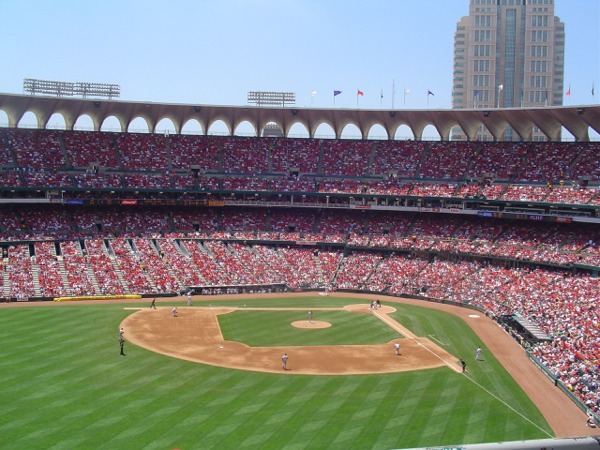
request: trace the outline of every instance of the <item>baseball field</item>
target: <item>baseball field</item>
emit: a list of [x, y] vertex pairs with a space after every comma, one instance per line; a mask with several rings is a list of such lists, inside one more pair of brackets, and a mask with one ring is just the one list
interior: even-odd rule
[[[477, 312], [435, 304], [382, 297], [382, 310], [370, 311], [370, 296], [342, 294], [327, 296], [308, 294], [296, 296], [268, 295], [263, 296], [195, 297], [190, 308], [182, 298], [158, 300], [156, 310], [149, 310], [150, 300], [1, 305], [0, 336], [2, 343], [0, 405], [0, 449], [220, 449], [239, 448], [384, 449], [450, 445], [586, 435], [585, 416], [528, 362], [519, 346], [494, 323]], [[118, 327], [125, 327], [125, 356], [119, 354]], [[287, 371], [282, 369], [281, 352], [289, 354]], [[483, 347], [483, 360], [475, 361], [475, 348]], [[459, 357], [467, 361], [467, 372], [461, 373]], [[394, 353], [395, 342], [401, 343], [400, 356]], [[307, 310], [313, 311], [313, 321], [307, 321]], [[170, 312], [177, 305], [177, 318]]]

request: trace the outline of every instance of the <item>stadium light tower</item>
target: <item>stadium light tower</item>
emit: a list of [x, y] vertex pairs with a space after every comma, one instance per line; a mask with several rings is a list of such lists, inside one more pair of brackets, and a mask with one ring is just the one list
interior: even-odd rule
[[295, 104], [296, 99], [295, 97], [295, 93], [291, 92], [282, 92], [260, 91], [250, 91], [247, 95], [247, 99], [248, 103], [252, 103], [258, 105], [258, 106], [269, 105], [281, 106], [285, 107], [286, 103], [289, 104]]
[[23, 88], [24, 92], [34, 95], [51, 95], [59, 97], [65, 97], [80, 96], [84, 98], [89, 97], [99, 97], [111, 99], [120, 97], [120, 86], [116, 84], [109, 84], [82, 82], [70, 82], [43, 80], [27, 78], [23, 80]]

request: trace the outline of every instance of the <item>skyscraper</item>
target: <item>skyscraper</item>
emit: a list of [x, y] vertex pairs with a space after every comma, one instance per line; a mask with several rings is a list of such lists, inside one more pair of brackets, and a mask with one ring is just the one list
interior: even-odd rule
[[[457, 25], [454, 46], [454, 63], [452, 105], [453, 109], [481, 109], [554, 106], [562, 105], [564, 86], [564, 61], [565, 39], [564, 24], [554, 14], [554, 0], [470, 0], [469, 15], [461, 18]], [[488, 131], [483, 128], [478, 131], [478, 139], [485, 140], [493, 139]], [[535, 128], [532, 132], [532, 140], [544, 140], [544, 135]], [[518, 138], [509, 127], [505, 132], [504, 139], [509, 140]], [[464, 134], [459, 128], [452, 132], [453, 139], [464, 139]]]

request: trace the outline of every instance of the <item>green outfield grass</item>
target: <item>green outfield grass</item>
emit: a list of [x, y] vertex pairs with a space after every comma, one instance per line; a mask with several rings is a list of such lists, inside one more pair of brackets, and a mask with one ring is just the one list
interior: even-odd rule
[[402, 336], [390, 327], [382, 326], [381, 320], [372, 315], [358, 314], [345, 311], [313, 311], [313, 320], [329, 322], [332, 326], [328, 328], [312, 329], [291, 327], [290, 323], [308, 319], [307, 311], [237, 311], [232, 313], [218, 316], [221, 331], [226, 340], [238, 341], [254, 347], [267, 346], [293, 346], [382, 344]]
[[[383, 449], [546, 438], [552, 433], [540, 413], [487, 350], [483, 363], [469, 362], [469, 378], [445, 368], [396, 374], [341, 376], [312, 376], [247, 372], [206, 366], [159, 355], [127, 343], [125, 347], [126, 356], [119, 356], [117, 325], [130, 313], [120, 305], [71, 305], [56, 307], [3, 308], [0, 312], [0, 338], [2, 342], [0, 404], [0, 449], [229, 449], [238, 448]], [[449, 352], [471, 359], [480, 341], [459, 318], [423, 308], [396, 305], [395, 318], [417, 334], [424, 334], [441, 341]], [[357, 299], [313, 297], [230, 301], [218, 304], [265, 307], [291, 306], [311, 308], [358, 303]], [[275, 324], [282, 316], [274, 312], [250, 320], [273, 332], [272, 345], [277, 345]], [[379, 321], [371, 338], [378, 340], [397, 335]], [[218, 303], [215, 298], [202, 302], [194, 301], [195, 307]], [[255, 339], [263, 344], [269, 338], [261, 335]], [[324, 320], [320, 311], [315, 313], [315, 320]], [[175, 303], [184, 311], [186, 302]], [[307, 319], [301, 311], [297, 320]]]

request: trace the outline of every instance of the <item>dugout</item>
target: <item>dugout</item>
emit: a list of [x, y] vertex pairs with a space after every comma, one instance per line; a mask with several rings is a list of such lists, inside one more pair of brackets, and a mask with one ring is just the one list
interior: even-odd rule
[[499, 322], [513, 334], [516, 338], [523, 339], [528, 342], [535, 343], [545, 341], [552, 341], [553, 339], [550, 335], [546, 333], [538, 326], [528, 319], [518, 315], [504, 315], [499, 318]]

